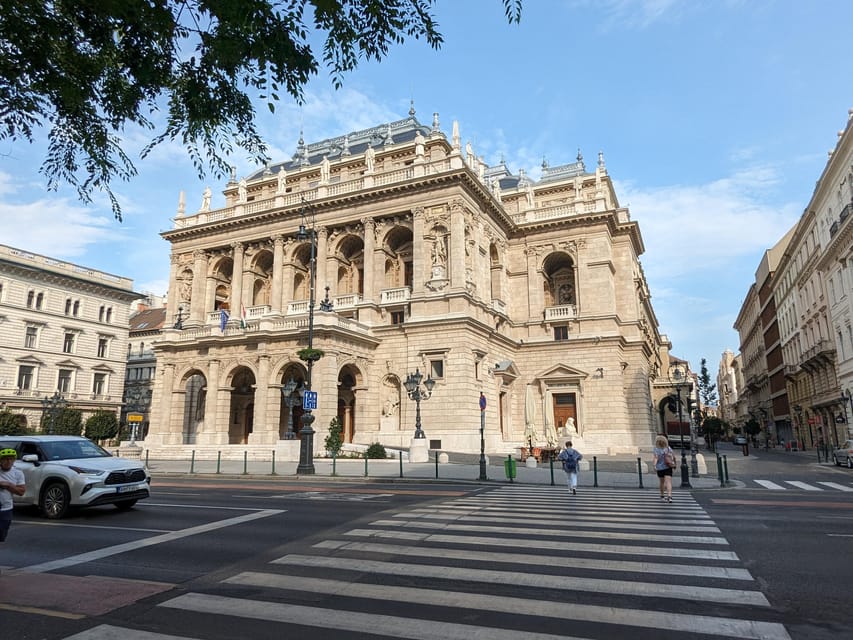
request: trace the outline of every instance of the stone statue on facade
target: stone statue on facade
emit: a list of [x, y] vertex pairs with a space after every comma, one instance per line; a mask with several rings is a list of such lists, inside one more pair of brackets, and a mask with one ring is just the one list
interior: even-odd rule
[[200, 211], [204, 212], [209, 211], [211, 202], [212, 192], [208, 185], [204, 190], [202, 198], [202, 202], [201, 206]]
[[283, 165], [281, 165], [277, 174], [277, 193], [284, 193], [286, 190], [286, 173], [285, 169]]
[[423, 157], [425, 152], [424, 146], [425, 142], [425, 139], [421, 132], [418, 130], [415, 137], [415, 152], [417, 157]]
[[445, 243], [443, 237], [437, 237], [433, 239], [432, 252], [432, 265], [445, 265], [447, 257]]
[[330, 179], [330, 164], [328, 156], [324, 156], [322, 161], [320, 165], [320, 183], [328, 183]]
[[365, 153], [366, 171], [369, 173], [373, 173], [375, 168], [375, 153], [374, 148], [369, 145]]
[[247, 202], [247, 183], [245, 178], [241, 178], [238, 187], [238, 202], [243, 203]]

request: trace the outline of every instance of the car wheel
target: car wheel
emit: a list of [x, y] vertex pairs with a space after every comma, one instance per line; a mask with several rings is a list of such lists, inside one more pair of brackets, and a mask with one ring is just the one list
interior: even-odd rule
[[67, 486], [61, 482], [53, 482], [46, 487], [42, 492], [39, 506], [44, 516], [50, 519], [61, 519], [68, 511], [70, 499], [70, 494]]
[[839, 461], [835, 455], [833, 455], [833, 461], [836, 466], [841, 466], [841, 462]]
[[138, 501], [134, 499], [132, 500], [128, 500], [116, 503], [115, 504], [116, 509], [123, 511], [131, 509]]
[[847, 461], [847, 465], [848, 469], [853, 469], [853, 458], [852, 458], [848, 456]]

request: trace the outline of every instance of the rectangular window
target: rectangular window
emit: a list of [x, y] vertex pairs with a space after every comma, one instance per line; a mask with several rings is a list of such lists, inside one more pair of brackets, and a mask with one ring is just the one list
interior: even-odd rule
[[405, 313], [402, 311], [395, 311], [391, 313], [391, 323], [396, 325], [397, 324], [403, 324], [405, 320]]
[[37, 339], [38, 331], [37, 327], [28, 326], [26, 329], [25, 342], [25, 348], [36, 348], [37, 344]]
[[29, 390], [33, 388], [34, 376], [34, 366], [21, 366], [19, 369], [17, 387], [22, 390]]
[[75, 333], [66, 332], [64, 336], [63, 347], [63, 353], [74, 353]]
[[568, 340], [568, 326], [553, 326], [554, 336], [554, 341], [561, 341]]
[[108, 338], [102, 337], [98, 339], [97, 357], [102, 358], [106, 358], [108, 354]]
[[92, 390], [94, 395], [100, 396], [104, 395], [106, 386], [106, 373], [95, 373], [93, 381], [93, 388]]
[[60, 393], [66, 394], [71, 391], [72, 371], [67, 369], [59, 369], [57, 389]]
[[430, 360], [430, 376], [434, 379], [442, 379], [444, 376], [444, 360]]

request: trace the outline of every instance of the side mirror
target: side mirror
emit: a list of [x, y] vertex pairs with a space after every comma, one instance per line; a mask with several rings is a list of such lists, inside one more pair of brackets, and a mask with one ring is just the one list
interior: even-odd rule
[[32, 463], [37, 466], [38, 466], [38, 458], [37, 454], [27, 454], [23, 456], [22, 455], [21, 460], [25, 462]]

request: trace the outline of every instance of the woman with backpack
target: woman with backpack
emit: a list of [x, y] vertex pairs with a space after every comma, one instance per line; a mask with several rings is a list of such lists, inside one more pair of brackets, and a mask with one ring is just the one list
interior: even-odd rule
[[676, 465], [676, 460], [674, 452], [668, 443], [667, 438], [663, 435], [658, 435], [655, 441], [655, 446], [653, 450], [654, 456], [654, 465], [659, 481], [661, 500], [668, 503], [672, 503], [672, 482], [673, 470]]
[[567, 475], [567, 481], [568, 487], [572, 494], [576, 494], [577, 481], [578, 477], [578, 463], [584, 457], [581, 453], [572, 447], [572, 441], [565, 441], [566, 448], [560, 452], [557, 459], [562, 462], [563, 469]]

